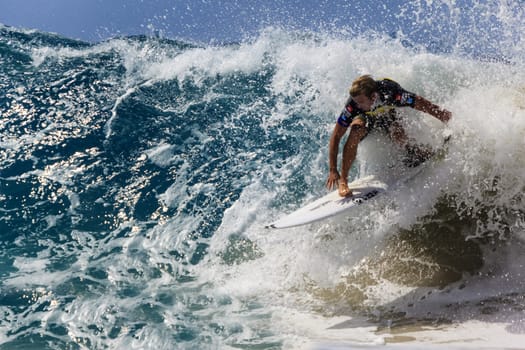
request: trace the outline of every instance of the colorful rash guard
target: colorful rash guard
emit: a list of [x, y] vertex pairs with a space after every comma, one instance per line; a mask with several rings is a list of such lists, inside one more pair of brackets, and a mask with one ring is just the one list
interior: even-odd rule
[[360, 118], [365, 121], [368, 132], [376, 128], [380, 128], [385, 130], [389, 129], [392, 123], [396, 121], [397, 117], [395, 110], [396, 107], [414, 107], [416, 94], [406, 91], [395, 81], [388, 79], [377, 80], [378, 90], [377, 89], [378, 97], [370, 112], [364, 111], [358, 108], [356, 103], [350, 96], [347, 100], [344, 108], [337, 121], [338, 124], [346, 128], [350, 126], [351, 122], [356, 118]]

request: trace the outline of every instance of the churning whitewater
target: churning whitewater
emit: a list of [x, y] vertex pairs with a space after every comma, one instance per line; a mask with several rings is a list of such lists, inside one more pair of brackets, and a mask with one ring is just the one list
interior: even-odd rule
[[[445, 343], [467, 347], [521, 347], [525, 338], [525, 201], [525, 83], [522, 39], [512, 34], [524, 28], [512, 21], [500, 37], [508, 44], [490, 48], [490, 55], [482, 55], [458, 34], [455, 47], [411, 45], [405, 35], [354, 35], [350, 33], [305, 33], [269, 27], [253, 38], [229, 45], [201, 45], [160, 38], [126, 37], [90, 44], [35, 31], [0, 26], [0, 246], [0, 349], [25, 348], [55, 349], [192, 348], [294, 349], [373, 345], [395, 342], [420, 345]], [[341, 216], [307, 226], [278, 231], [265, 229], [265, 225], [326, 193], [328, 139], [354, 77], [364, 74], [390, 78], [454, 113], [447, 126], [414, 110], [402, 110], [403, 120], [411, 138], [436, 147], [450, 134], [447, 152], [401, 188]], [[362, 142], [351, 178], [373, 175], [385, 178], [402, 174], [401, 152], [384, 137], [371, 135]]]

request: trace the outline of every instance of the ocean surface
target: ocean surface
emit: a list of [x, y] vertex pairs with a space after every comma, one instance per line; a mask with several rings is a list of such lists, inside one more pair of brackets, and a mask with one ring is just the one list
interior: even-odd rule
[[[422, 33], [354, 32], [350, 30], [302, 31], [270, 26], [237, 43], [215, 45], [158, 37], [117, 37], [97, 43], [88, 43], [34, 30], [0, 26], [0, 349], [312, 349], [387, 348], [407, 349], [462, 348], [476, 349], [525, 348], [525, 55], [523, 2], [502, 1], [493, 5], [475, 2], [470, 9], [446, 8], [449, 18], [461, 20], [462, 26], [439, 26], [422, 40]], [[438, 147], [445, 136], [452, 135], [446, 153], [401, 187], [347, 214], [311, 225], [285, 230], [268, 230], [265, 225], [326, 193], [328, 140], [353, 78], [366, 73], [389, 78], [453, 112], [453, 119], [446, 126], [430, 116], [402, 109], [404, 123], [414, 141]], [[381, 135], [371, 135], [362, 142], [351, 178], [373, 174], [385, 178], [403, 174], [402, 152]], [[399, 18], [434, 27], [419, 15], [431, 2], [415, 2]]]

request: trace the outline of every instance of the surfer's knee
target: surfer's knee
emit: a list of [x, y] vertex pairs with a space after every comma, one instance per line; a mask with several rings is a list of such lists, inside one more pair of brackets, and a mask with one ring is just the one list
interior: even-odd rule
[[350, 137], [357, 142], [361, 141], [365, 136], [366, 136], [367, 132], [366, 126], [362, 123], [352, 123], [351, 128]]

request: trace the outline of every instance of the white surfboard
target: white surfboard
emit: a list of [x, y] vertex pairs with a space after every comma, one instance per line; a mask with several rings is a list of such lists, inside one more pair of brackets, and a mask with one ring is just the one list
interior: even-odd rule
[[348, 197], [340, 197], [337, 190], [332, 192], [297, 210], [266, 226], [268, 228], [283, 229], [308, 224], [340, 214], [364, 203], [388, 191], [394, 190], [419, 174], [433, 162], [429, 160], [439, 160], [444, 158], [447, 152], [447, 144], [452, 136], [448, 135], [444, 141], [444, 146], [434, 152], [434, 154], [420, 165], [413, 168], [407, 169], [404, 175], [388, 183], [379, 180], [373, 175], [358, 179], [348, 184], [353, 194]]
[[315, 222], [341, 213], [353, 207], [360, 205], [385, 192], [388, 188], [387, 184], [378, 180], [372, 175], [347, 184], [352, 191], [352, 196], [346, 197], [341, 197], [336, 190], [299, 209], [268, 225], [268, 228], [280, 229], [303, 225]]

